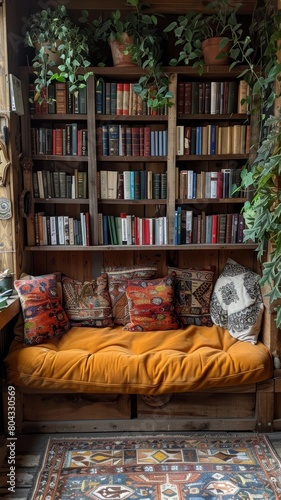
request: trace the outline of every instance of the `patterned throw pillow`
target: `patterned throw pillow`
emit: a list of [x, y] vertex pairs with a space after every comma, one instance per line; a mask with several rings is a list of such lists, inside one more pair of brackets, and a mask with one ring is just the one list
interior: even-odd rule
[[126, 294], [126, 290], [129, 279], [150, 279], [154, 278], [157, 270], [157, 266], [130, 266], [132, 267], [112, 268], [106, 268], [105, 271], [108, 277], [108, 286], [111, 302], [113, 318], [115, 324], [124, 325], [130, 320], [128, 302]]
[[180, 268], [168, 267], [168, 272], [176, 272], [175, 291], [175, 312], [182, 326], [190, 325], [203, 326], [212, 326], [212, 322], [210, 312], [210, 303], [213, 287], [215, 267], [211, 265], [209, 269], [205, 268], [200, 269], [192, 268], [182, 269]]
[[124, 326], [123, 330], [136, 331], [169, 330], [178, 328], [178, 323], [176, 319], [174, 305], [174, 288], [175, 274], [173, 273], [163, 278], [148, 280], [139, 279], [135, 280], [130, 280], [126, 289], [126, 293], [129, 303], [130, 322]]
[[100, 277], [83, 283], [65, 276], [62, 277], [62, 281], [64, 302], [64, 307], [72, 326], [91, 326], [102, 327], [113, 326], [111, 306], [109, 293], [107, 287], [107, 275], [103, 273]]
[[54, 274], [31, 279], [27, 279], [15, 280], [14, 285], [19, 295], [23, 314], [24, 324], [24, 343], [28, 345], [33, 345], [42, 343], [56, 335], [60, 335], [68, 331], [70, 326], [68, 318], [60, 302], [56, 284], [56, 277]]
[[[23, 315], [21, 310], [19, 314], [19, 315], [14, 327], [14, 334], [15, 340], [21, 343], [25, 342], [24, 341], [24, 320]], [[57, 292], [58, 292], [60, 303], [62, 303], [62, 281], [61, 283], [62, 276], [60, 272], [53, 272], [51, 276], [55, 275]], [[23, 273], [20, 276], [19, 280], [36, 279], [43, 276], [43, 277], [47, 277], [51, 274], [49, 274], [38, 276], [34, 276], [29, 274]]]
[[211, 316], [214, 323], [228, 330], [231, 335], [239, 340], [246, 341], [256, 344], [260, 330], [264, 306], [259, 285], [259, 280], [260, 276], [256, 273], [232, 260], [228, 259], [222, 273], [219, 277], [215, 285], [210, 306]]

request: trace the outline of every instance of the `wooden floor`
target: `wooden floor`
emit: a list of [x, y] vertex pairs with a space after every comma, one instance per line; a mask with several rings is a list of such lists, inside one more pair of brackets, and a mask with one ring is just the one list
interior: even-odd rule
[[[7, 464], [7, 442], [4, 436], [0, 436], [0, 498], [5, 498], [11, 500], [27, 500], [34, 479], [39, 471], [40, 459], [44, 451], [47, 441], [51, 437], [58, 437], [63, 435], [61, 434], [55, 434], [51, 435], [41, 434], [29, 434], [16, 437], [16, 479], [17, 483], [16, 492], [12, 493], [7, 491], [7, 474], [9, 471], [9, 467]], [[272, 445], [281, 459], [281, 433], [275, 433], [265, 434], [270, 440]], [[80, 433], [79, 437], [89, 436], [89, 434], [84, 434]], [[105, 434], [95, 434], [95, 436], [105, 436]], [[224, 435], [231, 435], [231, 433], [221, 433]], [[63, 434], [65, 437], [69, 434]], [[73, 437], [73, 433], [69, 435]], [[118, 433], [120, 436], [122, 433]], [[182, 435], [183, 433], [178, 433]]]

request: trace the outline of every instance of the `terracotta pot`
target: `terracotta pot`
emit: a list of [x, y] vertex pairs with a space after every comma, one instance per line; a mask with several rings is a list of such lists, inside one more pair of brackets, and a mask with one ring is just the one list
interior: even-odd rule
[[230, 59], [228, 56], [221, 58], [216, 58], [220, 52], [228, 52], [231, 47], [231, 43], [229, 43], [224, 47], [222, 51], [219, 50], [219, 44], [223, 37], [215, 37], [213, 38], [207, 39], [202, 42], [202, 49], [205, 62], [207, 66], [218, 65], [227, 65], [230, 63]]
[[132, 62], [130, 54], [126, 55], [123, 53], [126, 48], [127, 44], [133, 44], [133, 36], [129, 37], [127, 33], [123, 33], [122, 36], [122, 43], [117, 42], [117, 40], [112, 41], [108, 41], [111, 48], [113, 63], [114, 66], [123, 67], [133, 66], [137, 66], [137, 64], [133, 62]]

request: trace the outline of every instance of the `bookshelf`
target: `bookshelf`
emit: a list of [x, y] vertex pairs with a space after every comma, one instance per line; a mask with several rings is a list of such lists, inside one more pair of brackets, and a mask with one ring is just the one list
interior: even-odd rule
[[[25, 114], [22, 118], [22, 133], [24, 154], [32, 158], [32, 169], [24, 173], [24, 189], [32, 193], [31, 215], [26, 222], [26, 249], [30, 251], [70, 251], [155, 250], [226, 251], [254, 249], [256, 245], [244, 244], [241, 237], [231, 239], [196, 237], [187, 240], [181, 235], [176, 239], [178, 218], [182, 221], [188, 212], [192, 212], [194, 220], [203, 214], [203, 218], [216, 220], [218, 236], [220, 215], [222, 220], [229, 214], [241, 220], [240, 212], [246, 196], [231, 193], [223, 184], [220, 193], [214, 195], [214, 183], [210, 192], [202, 186], [202, 179], [216, 173], [216, 182], [226, 182], [226, 172], [236, 173], [243, 168], [249, 153], [250, 129], [246, 110], [237, 107], [239, 84], [237, 77], [241, 69], [230, 72], [228, 67], [210, 68], [200, 78], [193, 68], [165, 68], [169, 74], [171, 90], [174, 94], [176, 105], [163, 112], [152, 113], [144, 107], [137, 108], [132, 95], [132, 84], [137, 81], [140, 72], [139, 68], [92, 68], [95, 77], [88, 78], [86, 99], [88, 112], [68, 112], [36, 113], [30, 109], [25, 98]], [[81, 212], [89, 214], [88, 244], [45, 244], [38, 244], [36, 240], [36, 214], [43, 212], [50, 216], [66, 216], [78, 219]], [[180, 103], [181, 87], [188, 84], [196, 92], [199, 87], [216, 87], [218, 95], [226, 88], [236, 86], [235, 103], [215, 110], [198, 108], [198, 103], [187, 109]], [[35, 139], [46, 129], [69, 129], [65, 134], [72, 134], [73, 123], [75, 130], [87, 130], [86, 146], [82, 153], [76, 144], [75, 152], [62, 150], [55, 154], [53, 149], [43, 150], [34, 146]], [[52, 178], [56, 171], [73, 178], [80, 173], [86, 177], [83, 193], [79, 195], [69, 188], [68, 194], [50, 195], [49, 190], [38, 196], [33, 179], [42, 171]], [[214, 130], [221, 136], [212, 150], [197, 144], [194, 151], [185, 149], [185, 134], [188, 126], [191, 132], [201, 129], [201, 136], [196, 131], [195, 142], [204, 135], [210, 138]], [[188, 195], [179, 183], [184, 171], [191, 171], [197, 187], [201, 177], [201, 190], [193, 188], [193, 193]], [[21, 68], [22, 93], [28, 97], [32, 72], [27, 68]], [[225, 144], [226, 140], [234, 145], [234, 138], [240, 149]], [[111, 108], [108, 103], [110, 91]], [[133, 139], [137, 143], [133, 150]]]

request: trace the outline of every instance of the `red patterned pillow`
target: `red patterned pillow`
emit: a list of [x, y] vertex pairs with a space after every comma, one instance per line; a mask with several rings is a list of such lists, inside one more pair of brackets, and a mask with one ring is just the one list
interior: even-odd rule
[[154, 278], [157, 270], [157, 266], [129, 266], [131, 267], [111, 268], [106, 268], [105, 271], [108, 277], [108, 286], [111, 302], [113, 318], [115, 324], [124, 325], [130, 321], [128, 301], [126, 294], [126, 289], [128, 284], [128, 280], [133, 279], [149, 279]]
[[124, 330], [135, 331], [169, 330], [178, 328], [178, 323], [175, 316], [174, 303], [174, 287], [175, 273], [172, 273], [166, 277], [152, 280], [144, 280], [140, 279], [134, 280], [130, 280], [126, 289], [126, 293], [129, 304], [130, 322], [124, 326]]
[[35, 345], [41, 343], [54, 336], [60, 335], [68, 331], [70, 326], [68, 318], [60, 302], [56, 284], [56, 275], [52, 275], [44, 276], [33, 279], [27, 279], [15, 280], [14, 285], [19, 295], [24, 319], [24, 343], [28, 345]]
[[83, 283], [65, 276], [62, 277], [62, 281], [64, 302], [64, 307], [72, 326], [94, 326], [99, 327], [114, 326], [112, 318], [112, 314], [110, 298], [107, 286], [107, 275], [103, 273], [100, 277]]
[[171, 267], [168, 267], [168, 272], [176, 272], [175, 289], [175, 310], [178, 318], [182, 326], [188, 325], [207, 326], [211, 326], [213, 324], [210, 313], [210, 304], [213, 287], [214, 276], [215, 270], [215, 266], [210, 266], [210, 268], [189, 268], [183, 269]]

